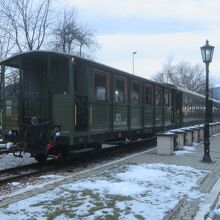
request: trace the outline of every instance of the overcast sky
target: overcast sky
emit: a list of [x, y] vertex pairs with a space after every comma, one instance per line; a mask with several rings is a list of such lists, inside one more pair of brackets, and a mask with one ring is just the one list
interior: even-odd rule
[[210, 77], [215, 84], [220, 85], [220, 0], [65, 0], [78, 9], [79, 13], [80, 21], [88, 26], [95, 31], [97, 40], [101, 48], [96, 52], [95, 59], [99, 62], [132, 73], [132, 52], [137, 51], [135, 58], [135, 74], [145, 77], [150, 79], [155, 73], [161, 70], [163, 65], [170, 59], [176, 62], [183, 61], [187, 61], [193, 64], [202, 63], [200, 49], [205, 43], [207, 38], [211, 45], [215, 46], [213, 61], [210, 66]]

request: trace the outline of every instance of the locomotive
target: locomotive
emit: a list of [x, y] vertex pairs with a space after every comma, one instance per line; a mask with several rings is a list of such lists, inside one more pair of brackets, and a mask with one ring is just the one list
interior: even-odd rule
[[[70, 54], [39, 50], [20, 53], [1, 61], [1, 79], [2, 85], [1, 92], [3, 109], [2, 122], [2, 132], [5, 137], [5, 141], [13, 143], [15, 151], [29, 152], [37, 161], [44, 162], [48, 157], [65, 158], [79, 152], [92, 150], [101, 151], [103, 143], [118, 144], [150, 137], [160, 131], [204, 122], [205, 102], [205, 97], [201, 95], [179, 87], [154, 82], [99, 63]], [[19, 90], [17, 96], [8, 96], [5, 92], [4, 80], [6, 67], [16, 68], [19, 72]], [[210, 99], [209, 103], [211, 107], [210, 121], [220, 121], [220, 101]]]

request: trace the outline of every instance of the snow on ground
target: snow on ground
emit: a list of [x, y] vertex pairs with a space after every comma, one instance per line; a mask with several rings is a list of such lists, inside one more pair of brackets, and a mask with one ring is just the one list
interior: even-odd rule
[[211, 138], [216, 138], [214, 137], [220, 136], [220, 133], [218, 133], [213, 135], [212, 134]]
[[186, 195], [191, 199], [200, 198], [204, 195], [196, 190], [197, 182], [205, 173], [205, 171], [197, 170], [190, 167], [184, 166], [168, 165], [159, 163], [153, 164], [131, 165], [120, 167], [118, 171], [106, 172], [100, 176], [92, 177], [72, 183], [62, 185], [51, 191], [31, 197], [9, 205], [0, 209], [0, 219], [9, 220], [42, 219], [54, 219], [58, 220], [65, 219], [106, 219], [106, 218], [127, 220], [132, 219], [163, 219], [167, 212], [175, 207], [181, 198]]
[[56, 179], [63, 178], [63, 176], [59, 175], [44, 175], [37, 177], [40, 179]]
[[184, 145], [183, 150], [179, 150], [174, 152], [176, 156], [181, 156], [188, 153], [192, 153], [196, 151], [197, 147], [201, 144], [195, 143], [194, 142], [192, 146], [185, 146]]

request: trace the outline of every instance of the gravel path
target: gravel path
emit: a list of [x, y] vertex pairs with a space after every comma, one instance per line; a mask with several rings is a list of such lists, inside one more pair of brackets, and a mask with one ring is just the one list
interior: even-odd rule
[[20, 166], [32, 163], [36, 163], [36, 160], [30, 157], [30, 154], [27, 153], [23, 155], [23, 158], [18, 158], [14, 157], [12, 153], [8, 153], [10, 154], [4, 154], [0, 155], [0, 170], [13, 167]]

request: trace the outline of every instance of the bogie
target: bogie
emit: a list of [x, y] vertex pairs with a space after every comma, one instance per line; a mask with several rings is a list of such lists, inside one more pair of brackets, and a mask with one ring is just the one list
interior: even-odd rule
[[41, 154], [37, 154], [39, 153], [35, 154], [34, 159], [35, 157], [35, 160], [42, 164], [44, 164], [47, 160], [47, 155]]

